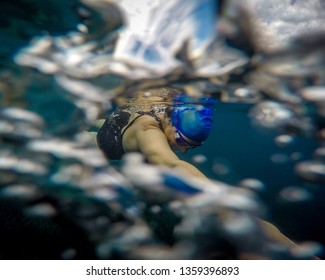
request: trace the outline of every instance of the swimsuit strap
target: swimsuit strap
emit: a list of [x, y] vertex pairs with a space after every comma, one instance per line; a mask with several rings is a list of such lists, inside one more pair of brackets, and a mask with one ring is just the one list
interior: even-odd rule
[[148, 115], [152, 117], [156, 120], [158, 124], [160, 129], [163, 130], [163, 127], [162, 122], [158, 116], [157, 117], [153, 111], [148, 111], [150, 112], [137, 112], [138, 116], [133, 119], [125, 128], [121, 135], [122, 139], [123, 137], [123, 136], [127, 129], [139, 118], [145, 115]]

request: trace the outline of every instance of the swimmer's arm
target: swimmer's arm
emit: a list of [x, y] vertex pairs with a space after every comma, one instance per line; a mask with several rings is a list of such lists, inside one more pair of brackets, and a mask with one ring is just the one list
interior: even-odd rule
[[194, 166], [186, 161], [180, 160], [174, 152], [170, 148], [166, 138], [163, 132], [159, 129], [153, 129], [148, 129], [144, 131], [138, 135], [140, 144], [139, 147], [142, 152], [150, 163], [167, 166], [175, 169], [187, 174], [202, 178], [206, 178], [207, 177]]
[[263, 230], [268, 237], [272, 240], [286, 246], [291, 247], [298, 247], [298, 245], [291, 240], [280, 232], [280, 230], [272, 224], [268, 222], [261, 219], [258, 219], [258, 221]]
[[166, 138], [164, 133], [157, 127], [153, 125], [150, 125], [143, 129], [138, 129], [136, 135], [138, 145], [139, 149], [144, 155], [150, 163], [154, 164], [167, 166], [184, 173], [197, 177], [207, 179], [207, 177], [195, 167], [187, 162], [179, 159], [175, 153], [171, 149]]

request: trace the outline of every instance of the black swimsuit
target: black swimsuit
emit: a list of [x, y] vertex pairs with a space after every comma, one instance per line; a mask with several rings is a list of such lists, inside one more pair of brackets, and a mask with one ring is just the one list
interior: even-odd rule
[[[122, 142], [123, 136], [127, 129], [139, 118], [145, 115], [148, 115], [156, 119], [160, 129], [163, 130], [162, 123], [158, 116], [156, 115], [154, 111], [144, 112], [135, 112], [138, 114], [129, 124], [129, 121], [131, 114], [129, 111], [119, 110], [111, 114], [109, 118], [105, 121], [103, 125], [100, 129], [97, 135], [97, 142], [98, 146], [104, 153], [107, 158], [112, 160], [121, 159], [125, 152]], [[124, 131], [121, 130], [125, 127]]]

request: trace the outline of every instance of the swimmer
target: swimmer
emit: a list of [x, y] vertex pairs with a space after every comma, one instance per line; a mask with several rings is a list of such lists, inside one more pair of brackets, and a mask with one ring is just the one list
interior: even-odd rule
[[185, 174], [207, 179], [207, 177], [195, 167], [189, 163], [180, 159], [176, 153], [180, 152], [184, 153], [189, 149], [195, 148], [201, 146], [208, 137], [212, 127], [213, 119], [213, 113], [212, 108], [213, 100], [209, 98], [205, 98], [203, 103], [195, 104], [187, 102], [189, 97], [175, 89], [163, 87], [161, 88], [139, 91], [134, 99], [122, 106], [107, 119], [97, 134], [97, 142], [99, 147], [105, 154], [108, 159], [121, 159], [126, 152], [140, 152], [149, 163], [170, 167]]
[[[163, 88], [150, 89], [137, 92], [136, 97], [129, 102], [125, 102], [114, 112], [109, 117], [102, 126], [97, 135], [97, 142], [99, 147], [104, 153], [108, 159], [115, 160], [121, 159], [126, 152], [139, 152], [143, 154], [147, 162], [172, 168], [184, 174], [208, 180], [206, 176], [195, 167], [189, 163], [180, 159], [176, 153], [201, 146], [208, 137], [212, 127], [213, 119], [212, 105], [214, 104], [213, 100], [209, 98], [202, 99], [203, 103], [194, 104], [192, 99], [175, 89], [163, 87]], [[282, 234], [275, 226], [263, 220], [257, 219], [266, 235], [275, 242], [290, 248], [296, 246], [295, 243]]]

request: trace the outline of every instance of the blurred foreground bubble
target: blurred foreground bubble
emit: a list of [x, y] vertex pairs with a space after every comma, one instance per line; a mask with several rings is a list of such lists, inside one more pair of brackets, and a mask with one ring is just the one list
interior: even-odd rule
[[47, 169], [46, 167], [42, 165], [42, 163], [30, 158], [23, 158], [17, 157], [14, 155], [4, 153], [0, 153], [0, 170], [7, 170], [16, 172], [22, 174], [44, 175], [47, 174]]
[[220, 204], [227, 207], [231, 209], [234, 209], [246, 211], [252, 211], [252, 212], [260, 210], [260, 206], [258, 201], [251, 191], [243, 189], [233, 190], [231, 189], [226, 192], [222, 198], [222, 201], [220, 201]]
[[28, 215], [39, 217], [51, 217], [56, 215], [57, 213], [57, 209], [56, 211], [55, 207], [48, 203], [47, 203], [43, 202], [45, 203], [40, 203], [33, 206], [28, 207], [25, 209], [25, 213]]
[[198, 164], [202, 164], [206, 162], [208, 160], [206, 156], [202, 154], [196, 154], [198, 155], [194, 155], [192, 158], [192, 162]]
[[83, 143], [79, 143], [72, 141], [66, 141], [61, 139], [57, 139], [51, 138], [53, 139], [48, 139], [31, 141], [27, 146], [28, 149], [34, 152], [49, 153], [61, 158], [67, 158], [76, 159], [82, 162], [87, 165], [94, 166], [104, 166], [108, 163], [100, 151], [94, 147], [90, 147], [89, 145]]
[[238, 184], [238, 186], [249, 189], [255, 191], [261, 191], [265, 189], [265, 187], [264, 183], [257, 179], [251, 178], [241, 180]]
[[294, 140], [294, 138], [290, 135], [283, 134], [285, 135], [280, 135], [275, 138], [275, 143], [278, 145], [276, 146], [282, 147], [280, 148], [286, 147], [292, 144], [293, 144]]
[[286, 187], [281, 190], [279, 196], [286, 201], [291, 202], [302, 202], [310, 200], [313, 198], [313, 194], [302, 187], [290, 186], [291, 187]]
[[213, 163], [212, 168], [213, 172], [217, 174], [217, 175], [224, 176], [230, 173], [232, 169], [231, 162], [224, 158], [218, 158], [218, 157], [213, 159]]
[[304, 161], [297, 164], [295, 168], [295, 169], [298, 175], [305, 179], [309, 181], [323, 183], [325, 182], [325, 165], [323, 162], [317, 161]]
[[23, 142], [29, 139], [35, 139], [41, 137], [43, 133], [44, 121], [42, 117], [37, 114], [21, 108], [11, 107], [0, 109], [0, 136], [4, 137], [4, 138]]
[[234, 90], [234, 97], [236, 98], [235, 101], [238, 102], [246, 103], [250, 103], [254, 104], [260, 101], [261, 101], [262, 98], [260, 93], [256, 90], [251, 88], [238, 88]]
[[10, 185], [5, 187], [0, 190], [0, 195], [11, 198], [20, 199], [26, 199], [24, 200], [32, 199], [36, 198], [38, 196], [37, 187], [34, 185], [28, 185], [18, 184], [16, 185]]
[[293, 117], [293, 113], [285, 106], [279, 103], [272, 101], [265, 101], [260, 103], [253, 108], [251, 112], [251, 115], [254, 121], [258, 124], [265, 127], [270, 128], [278, 128], [287, 124], [290, 123]]
[[315, 86], [311, 87], [308, 87], [301, 89], [300, 93], [303, 98], [308, 101], [311, 102], [320, 103], [318, 102], [324, 103], [325, 101], [325, 86]]
[[241, 214], [234, 214], [229, 217], [226, 218], [225, 223], [223, 226], [226, 231], [232, 235], [239, 235], [248, 234], [254, 232], [256, 229], [256, 225], [250, 216], [244, 213], [239, 213]]
[[44, 121], [41, 116], [37, 114], [27, 110], [20, 108], [5, 108], [1, 110], [0, 109], [0, 114], [1, 118], [7, 119], [13, 122], [17, 121], [21, 121], [22, 122], [27, 123], [36, 127], [40, 127], [40, 128], [44, 126]]

